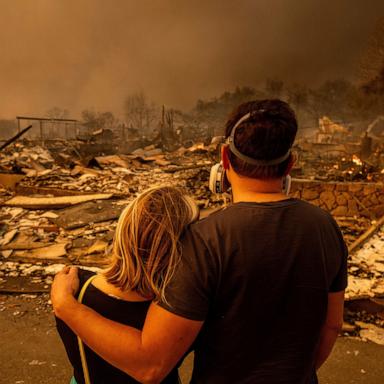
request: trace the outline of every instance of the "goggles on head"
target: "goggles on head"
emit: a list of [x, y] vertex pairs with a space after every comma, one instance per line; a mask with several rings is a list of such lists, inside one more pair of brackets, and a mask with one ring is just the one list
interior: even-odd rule
[[[270, 166], [279, 164], [283, 162], [290, 156], [291, 152], [291, 148], [289, 148], [287, 152], [281, 157], [269, 160], [255, 159], [248, 156], [244, 154], [239, 151], [235, 144], [235, 136], [236, 130], [242, 123], [250, 118], [253, 114], [252, 112], [248, 112], [248, 113], [241, 117], [236, 123], [232, 129], [230, 135], [226, 140], [226, 144], [228, 144], [231, 151], [234, 155], [247, 163], [258, 166]], [[263, 112], [263, 110], [255, 112], [258, 113]]]

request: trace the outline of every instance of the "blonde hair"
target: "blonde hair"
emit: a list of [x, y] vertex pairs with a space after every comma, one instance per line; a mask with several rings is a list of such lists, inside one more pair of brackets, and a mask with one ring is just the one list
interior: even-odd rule
[[126, 207], [119, 218], [112, 247], [112, 256], [110, 264], [104, 273], [107, 281], [122, 290], [132, 290], [145, 297], [166, 301], [164, 291], [172, 276], [180, 257], [180, 248], [179, 239], [186, 226], [198, 218], [198, 209], [193, 200], [176, 187], [165, 186], [151, 188], [142, 193]]

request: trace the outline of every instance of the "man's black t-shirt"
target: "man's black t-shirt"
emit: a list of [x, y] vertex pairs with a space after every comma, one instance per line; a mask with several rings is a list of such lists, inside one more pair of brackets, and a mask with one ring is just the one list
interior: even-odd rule
[[183, 252], [182, 259], [166, 292], [167, 303], [159, 303], [162, 307], [185, 318], [204, 321], [204, 326], [195, 343], [194, 383], [221, 383], [294, 384], [307, 383], [314, 372], [314, 355], [326, 314], [328, 293], [345, 290], [347, 282], [347, 250], [338, 226], [329, 214], [314, 206], [295, 198], [282, 201], [269, 203], [236, 203], [192, 225], [182, 240]]
[[[142, 329], [145, 319], [151, 301], [135, 302], [122, 300], [108, 295], [101, 291], [90, 283], [85, 293], [82, 302], [105, 317], [120, 323], [128, 325], [138, 329]], [[112, 366], [91, 350], [84, 344], [85, 351], [90, 377], [91, 384], [117, 384], [138, 383], [137, 381], [120, 370]], [[56, 318], [56, 323], [58, 331], [63, 342], [69, 359], [74, 369], [74, 376], [78, 384], [84, 384], [84, 379], [78, 344], [77, 337], [67, 325], [60, 319]], [[175, 368], [164, 380], [162, 383], [167, 384], [178, 384], [178, 370]], [[89, 277], [95, 273], [79, 269], [80, 289]], [[108, 335], [101, 335], [100, 337], [108, 337]]]

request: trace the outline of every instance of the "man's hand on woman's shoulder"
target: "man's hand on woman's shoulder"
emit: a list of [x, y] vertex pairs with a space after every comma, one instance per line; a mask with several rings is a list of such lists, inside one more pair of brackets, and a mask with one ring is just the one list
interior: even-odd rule
[[74, 301], [74, 296], [77, 292], [79, 288], [78, 268], [74, 267], [65, 266], [61, 271], [57, 273], [54, 279], [51, 290], [51, 299], [53, 308], [56, 316], [60, 318], [61, 316], [61, 310], [68, 304]]

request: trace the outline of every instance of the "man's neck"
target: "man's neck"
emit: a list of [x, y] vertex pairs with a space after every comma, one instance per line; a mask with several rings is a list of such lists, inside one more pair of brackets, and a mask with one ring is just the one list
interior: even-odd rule
[[241, 202], [271, 202], [285, 200], [289, 198], [287, 195], [282, 192], [282, 178], [277, 179], [261, 180], [242, 177], [236, 175], [234, 179], [232, 176], [232, 185], [233, 201], [234, 203]]

